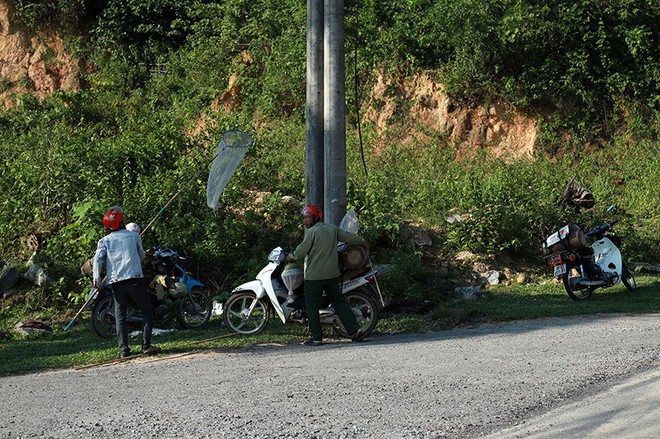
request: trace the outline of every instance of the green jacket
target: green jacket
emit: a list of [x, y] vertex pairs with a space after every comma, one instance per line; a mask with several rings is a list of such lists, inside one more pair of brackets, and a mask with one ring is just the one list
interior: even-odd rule
[[349, 233], [332, 224], [327, 224], [319, 221], [311, 227], [305, 230], [304, 239], [288, 257], [298, 262], [304, 258], [305, 265], [304, 270], [304, 278], [307, 280], [322, 280], [336, 278], [340, 276], [340, 274], [337, 245], [338, 241], [342, 241], [348, 244], [355, 245], [363, 244], [364, 240], [360, 237]]

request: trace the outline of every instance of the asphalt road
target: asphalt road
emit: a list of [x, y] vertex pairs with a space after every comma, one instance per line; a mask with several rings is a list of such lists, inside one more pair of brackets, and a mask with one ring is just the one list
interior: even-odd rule
[[535, 320], [432, 333], [373, 337], [362, 343], [335, 342], [318, 347], [288, 346], [260, 346], [249, 349], [225, 351], [219, 349], [188, 356], [161, 356], [82, 370], [66, 370], [0, 378], [0, 438], [106, 438], [123, 437], [188, 438], [524, 438], [592, 437], [605, 438], [660, 438], [660, 313]]
[[540, 416], [527, 420], [523, 424], [492, 434], [491, 439], [512, 439], [516, 438], [539, 439], [574, 438], [607, 438], [650, 439], [660, 437], [660, 368], [656, 367], [650, 371], [634, 375], [622, 382], [593, 395], [556, 408]]

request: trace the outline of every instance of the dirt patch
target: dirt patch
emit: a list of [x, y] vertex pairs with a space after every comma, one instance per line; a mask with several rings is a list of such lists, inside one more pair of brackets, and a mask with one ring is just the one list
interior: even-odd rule
[[83, 87], [80, 76], [87, 68], [85, 60], [75, 59], [66, 53], [61, 35], [56, 31], [49, 32], [37, 35], [19, 26], [12, 17], [14, 10], [13, 4], [5, 0], [0, 0], [0, 97], [6, 109], [17, 105], [17, 96], [27, 92], [32, 93], [42, 99], [58, 90], [77, 90]]
[[486, 147], [496, 157], [516, 159], [532, 155], [538, 132], [536, 121], [522, 110], [501, 102], [484, 105], [458, 103], [444, 92], [444, 87], [427, 73], [421, 72], [406, 78], [389, 76], [381, 72], [377, 76], [371, 92], [372, 104], [365, 112], [365, 120], [370, 121], [376, 126], [380, 136], [375, 145], [376, 153], [391, 141], [392, 133], [390, 128], [403, 120], [411, 121], [402, 132], [398, 132], [399, 142], [423, 142], [430, 139], [426, 132], [446, 133], [450, 142], [458, 145], [462, 155], [469, 155], [478, 148]]

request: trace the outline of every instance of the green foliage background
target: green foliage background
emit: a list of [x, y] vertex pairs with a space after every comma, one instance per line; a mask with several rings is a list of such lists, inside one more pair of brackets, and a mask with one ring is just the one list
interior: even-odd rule
[[[130, 220], [146, 225], [181, 187], [185, 188], [144, 237], [146, 245], [170, 245], [187, 250], [196, 275], [219, 291], [253, 275], [271, 246], [294, 243], [300, 238], [299, 205], [281, 203], [283, 195], [304, 199], [306, 1], [300, 0], [16, 0], [14, 19], [37, 34], [56, 27], [66, 36], [70, 52], [85, 58], [95, 68], [84, 77], [90, 87], [78, 92], [58, 92], [40, 101], [30, 94], [21, 95], [19, 106], [0, 112], [0, 227], [0, 257], [6, 260], [26, 259], [25, 237], [39, 236], [45, 254], [71, 274], [93, 253], [96, 240], [102, 236], [101, 214], [109, 205], [122, 204]], [[436, 78], [457, 101], [486, 104], [501, 99], [537, 115], [543, 128], [535, 157], [513, 161], [491, 158], [485, 151], [470, 159], [458, 159], [458, 149], [443, 133], [428, 133], [429, 141], [405, 144], [394, 126], [387, 146], [376, 152], [377, 128], [365, 123], [362, 128], [368, 175], [363, 172], [354, 115], [350, 114], [347, 132], [349, 205], [358, 209], [366, 236], [396, 260], [411, 260], [396, 238], [403, 223], [420, 223], [437, 233], [435, 237], [446, 256], [463, 249], [485, 254], [504, 252], [541, 263], [539, 245], [544, 236], [568, 219], [589, 226], [604, 218], [604, 205], [615, 203], [629, 259], [653, 262], [660, 260], [658, 128], [660, 63], [659, 46], [660, 1], [656, 0], [568, 0], [546, 1], [492, 0], [346, 0], [346, 51], [349, 84], [359, 83], [358, 96], [347, 86], [349, 107], [375, 105], [367, 94], [379, 71], [403, 78], [421, 70]], [[223, 195], [222, 209], [214, 214], [205, 205], [206, 172], [184, 187], [193, 176], [206, 169], [224, 130], [244, 129], [257, 140]], [[579, 219], [555, 205], [555, 198], [573, 174], [595, 193], [599, 206]], [[467, 221], [450, 225], [444, 218], [451, 212], [471, 215]], [[416, 124], [401, 113], [399, 131]], [[231, 88], [240, 92], [228, 100], [219, 99]], [[391, 287], [389, 294], [420, 294]]]

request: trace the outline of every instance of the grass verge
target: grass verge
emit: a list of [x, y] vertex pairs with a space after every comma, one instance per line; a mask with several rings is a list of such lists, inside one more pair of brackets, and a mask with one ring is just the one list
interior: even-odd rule
[[[383, 316], [376, 330], [377, 334], [394, 334], [406, 332], [421, 332], [490, 323], [527, 319], [608, 313], [648, 313], [660, 311], [660, 275], [636, 274], [638, 289], [631, 293], [621, 285], [605, 289], [597, 290], [589, 300], [578, 302], [571, 300], [566, 294], [561, 284], [552, 282], [510, 286], [500, 285], [488, 291], [485, 298], [473, 301], [456, 298], [447, 299], [425, 315], [400, 314]], [[20, 374], [51, 369], [69, 368], [106, 362], [118, 358], [116, 339], [101, 339], [92, 331], [88, 318], [83, 318], [69, 331], [62, 330], [67, 322], [61, 322], [50, 331], [0, 342], [0, 375]], [[265, 343], [298, 343], [307, 336], [306, 328], [295, 325], [285, 325], [273, 318], [265, 332], [256, 336], [228, 336], [229, 332], [221, 324], [221, 319], [215, 316], [206, 328], [195, 330], [180, 330], [154, 337], [154, 343], [161, 347], [169, 354], [192, 352], [214, 349], [250, 347]], [[140, 339], [131, 339], [133, 349], [139, 349]]]

